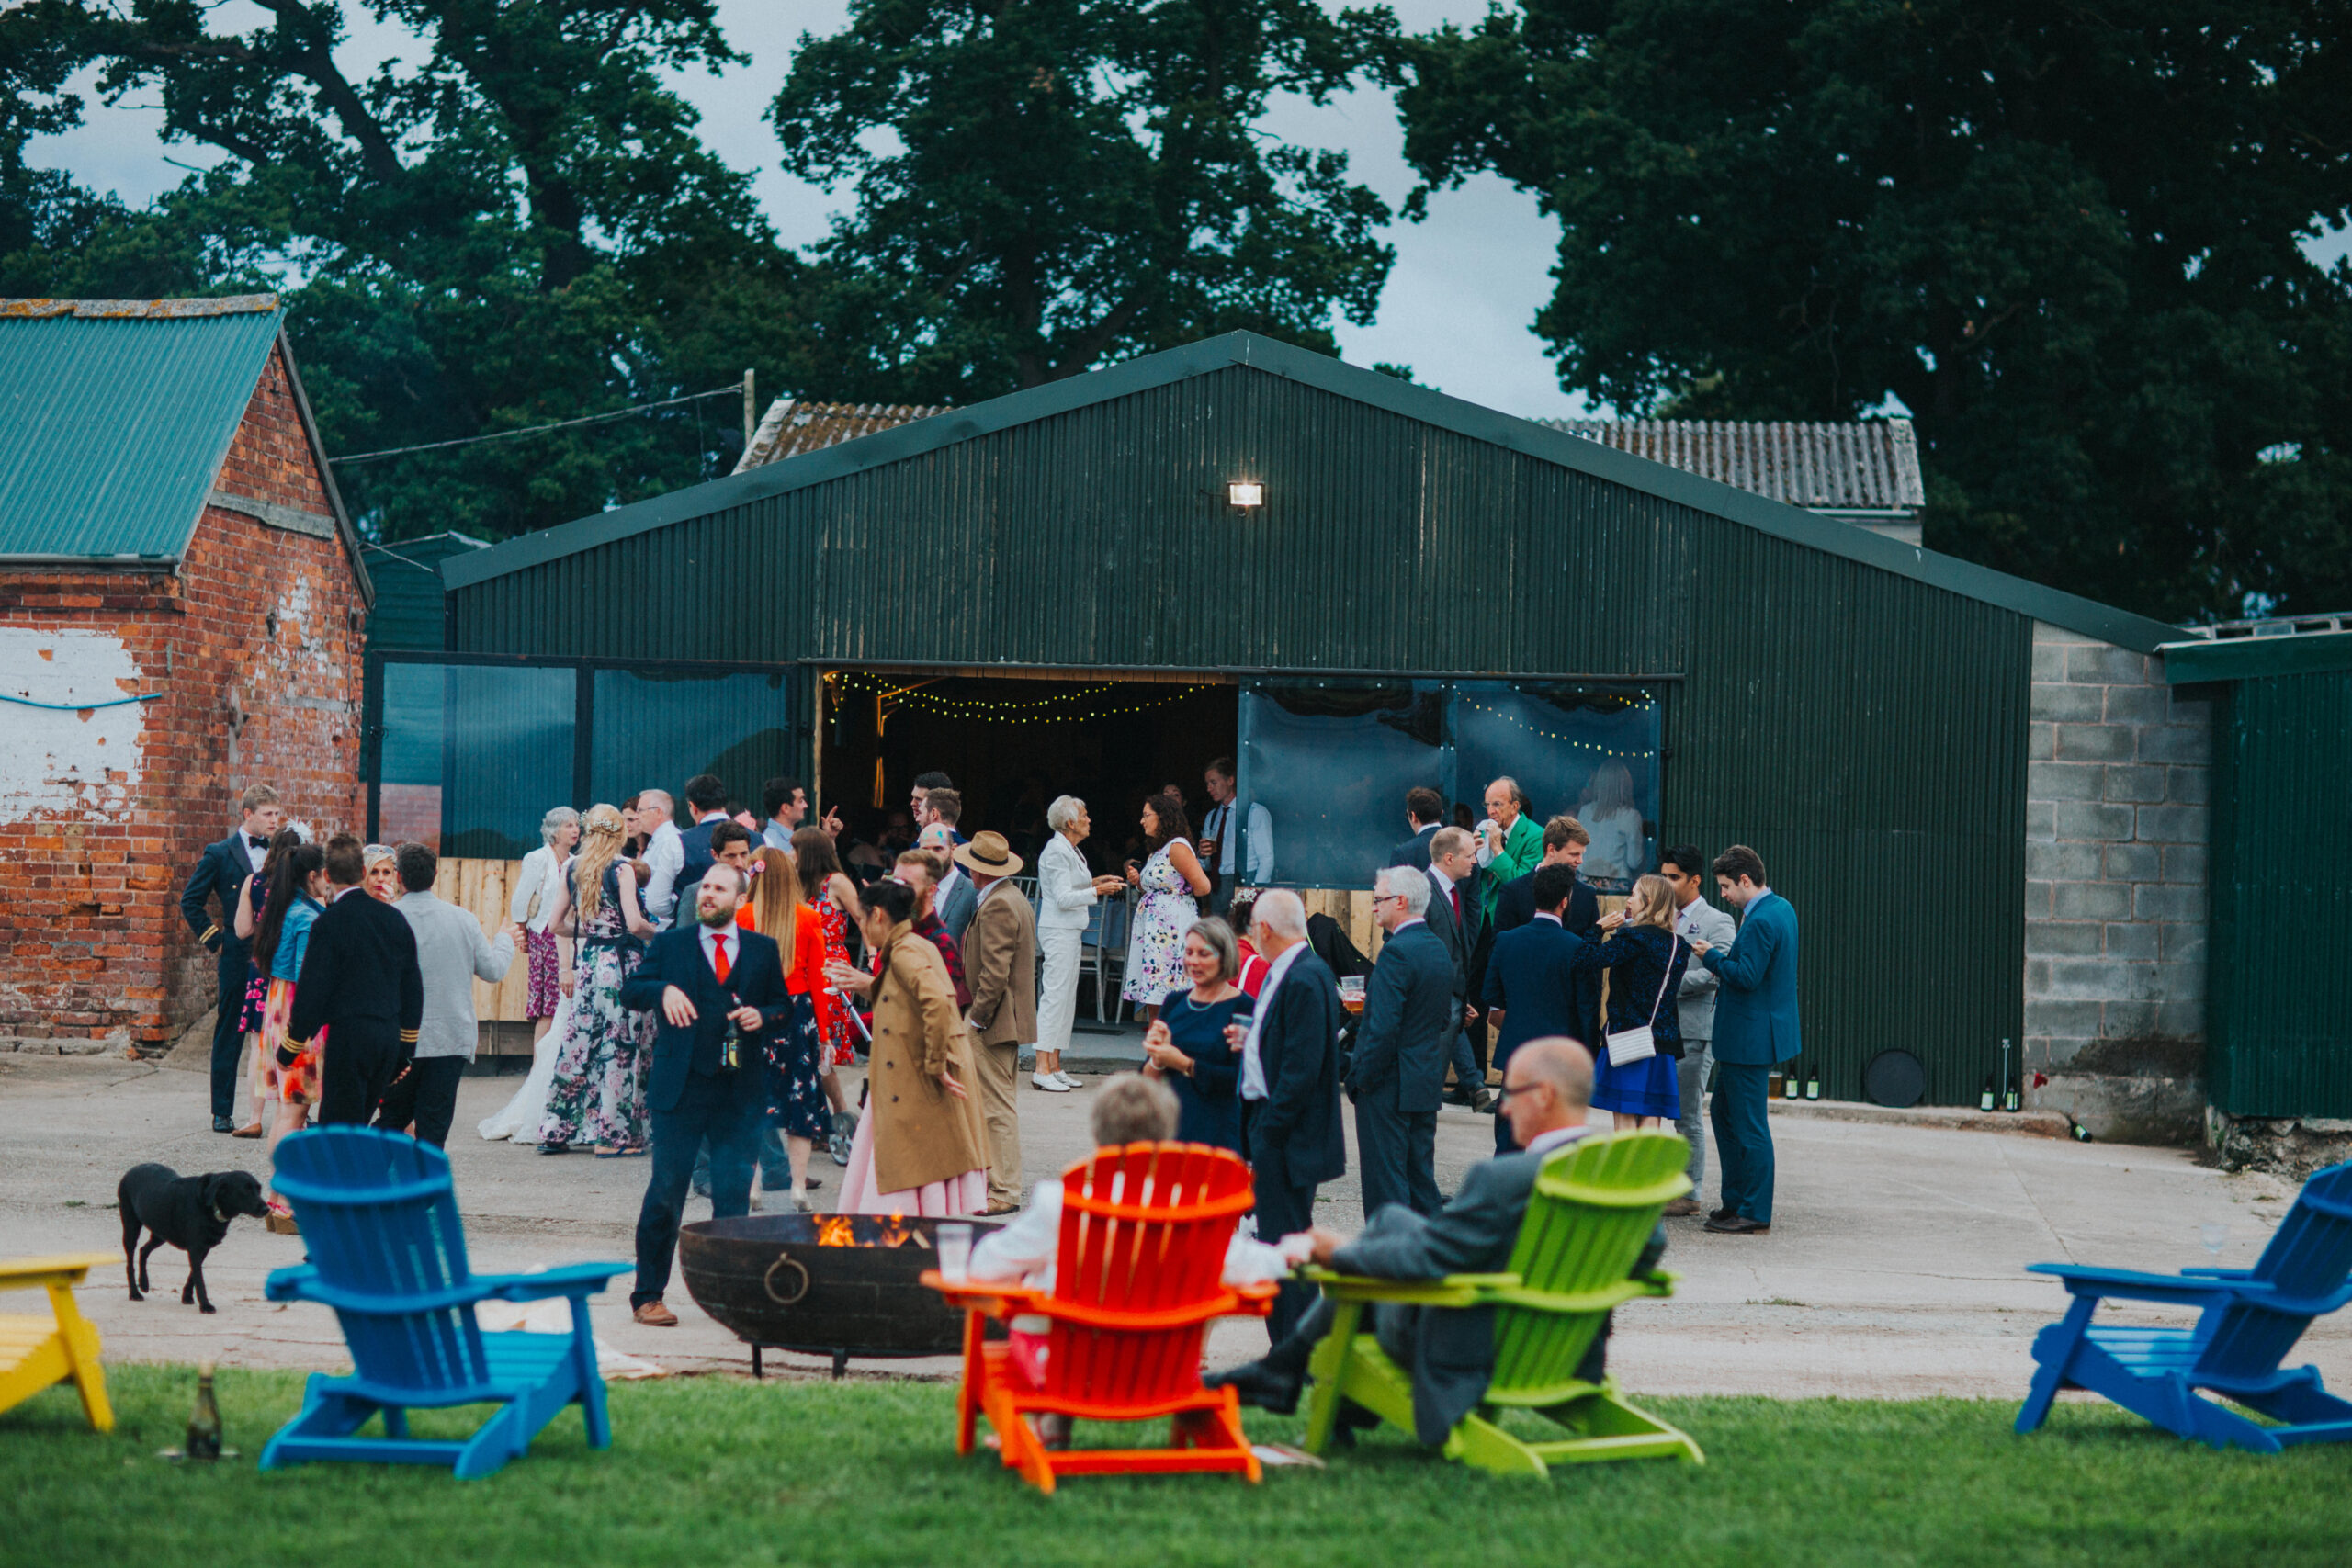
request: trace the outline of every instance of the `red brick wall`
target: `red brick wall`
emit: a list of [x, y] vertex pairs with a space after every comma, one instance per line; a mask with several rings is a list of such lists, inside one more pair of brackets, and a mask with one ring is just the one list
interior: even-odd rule
[[[166, 694], [143, 707], [135, 762], [104, 761], [105, 783], [53, 791], [37, 809], [1, 811], [0, 863], [0, 1035], [101, 1037], [120, 1030], [141, 1047], [164, 1046], [213, 1003], [214, 957], [197, 945], [177, 910], [178, 895], [206, 844], [224, 837], [237, 818], [235, 797], [248, 784], [269, 783], [314, 833], [364, 829], [364, 795], [358, 776], [363, 637], [353, 626], [363, 607], [355, 573], [340, 541], [274, 527], [235, 511], [207, 505], [176, 573], [0, 574], [0, 627], [93, 633], [119, 640], [137, 668], [136, 688]], [[330, 512], [280, 355], [273, 352], [215, 485], [220, 491], [321, 514]]]

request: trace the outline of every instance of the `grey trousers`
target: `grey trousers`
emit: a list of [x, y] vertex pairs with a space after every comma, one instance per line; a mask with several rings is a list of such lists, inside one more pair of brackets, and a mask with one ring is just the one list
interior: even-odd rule
[[1690, 1143], [1690, 1152], [1686, 1173], [1692, 1184], [1692, 1196], [1697, 1197], [1706, 1171], [1706, 1130], [1701, 1105], [1711, 1060], [1711, 1041], [1684, 1039], [1684, 1054], [1678, 1066], [1679, 1109], [1677, 1130]]

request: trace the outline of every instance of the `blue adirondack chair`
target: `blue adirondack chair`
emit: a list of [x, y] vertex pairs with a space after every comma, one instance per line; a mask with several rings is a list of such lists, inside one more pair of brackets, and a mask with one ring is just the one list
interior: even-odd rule
[[[353, 1376], [311, 1378], [301, 1412], [267, 1442], [259, 1463], [263, 1471], [315, 1460], [449, 1464], [461, 1479], [492, 1473], [525, 1450], [533, 1437], [570, 1404], [582, 1404], [591, 1446], [609, 1447], [610, 1428], [585, 1300], [633, 1264], [582, 1263], [531, 1275], [474, 1276], [469, 1268], [447, 1156], [403, 1134], [339, 1125], [291, 1134], [277, 1149], [275, 1187], [295, 1209], [311, 1262], [271, 1273], [265, 1286], [268, 1300], [321, 1302], [335, 1309], [356, 1367]], [[474, 1304], [484, 1300], [527, 1301], [552, 1297], [571, 1301], [571, 1333], [481, 1332]], [[409, 1410], [496, 1403], [503, 1408], [464, 1440], [424, 1440], [408, 1435]], [[356, 1435], [379, 1412], [383, 1437]]]
[[[2270, 1453], [2290, 1444], [2352, 1439], [2352, 1403], [2325, 1393], [2316, 1367], [2279, 1368], [2310, 1321], [2352, 1303], [2352, 1163], [2314, 1173], [2252, 1269], [2189, 1269], [2174, 1277], [2056, 1263], [2032, 1264], [2030, 1270], [2059, 1277], [2075, 1299], [2064, 1319], [2041, 1330], [2033, 1348], [2038, 1371], [2015, 1426], [2020, 1434], [2039, 1427], [2061, 1388], [2086, 1388], [2184, 1438]], [[2106, 1297], [2201, 1307], [2199, 1322], [2190, 1328], [2094, 1327], [2091, 1317]], [[2203, 1390], [2281, 1423], [2267, 1426], [2199, 1394]]]

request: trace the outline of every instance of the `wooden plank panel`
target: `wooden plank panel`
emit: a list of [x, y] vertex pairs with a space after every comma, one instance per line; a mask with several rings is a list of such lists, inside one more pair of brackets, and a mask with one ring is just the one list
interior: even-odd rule
[[[509, 890], [520, 874], [520, 862], [442, 858], [435, 886], [435, 896], [473, 914], [492, 938], [508, 919]], [[504, 979], [495, 986], [477, 980], [474, 984], [474, 1002], [478, 1022], [524, 1021], [527, 1001], [527, 958], [519, 951]]]

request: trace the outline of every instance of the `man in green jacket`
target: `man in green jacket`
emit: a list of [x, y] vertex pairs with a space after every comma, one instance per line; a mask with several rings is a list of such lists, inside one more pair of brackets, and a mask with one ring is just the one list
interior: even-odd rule
[[1541, 859], [1543, 829], [1528, 813], [1528, 799], [1514, 779], [1505, 775], [1487, 784], [1485, 794], [1484, 847], [1488, 851], [1484, 906], [1490, 925], [1500, 885], [1530, 873]]

